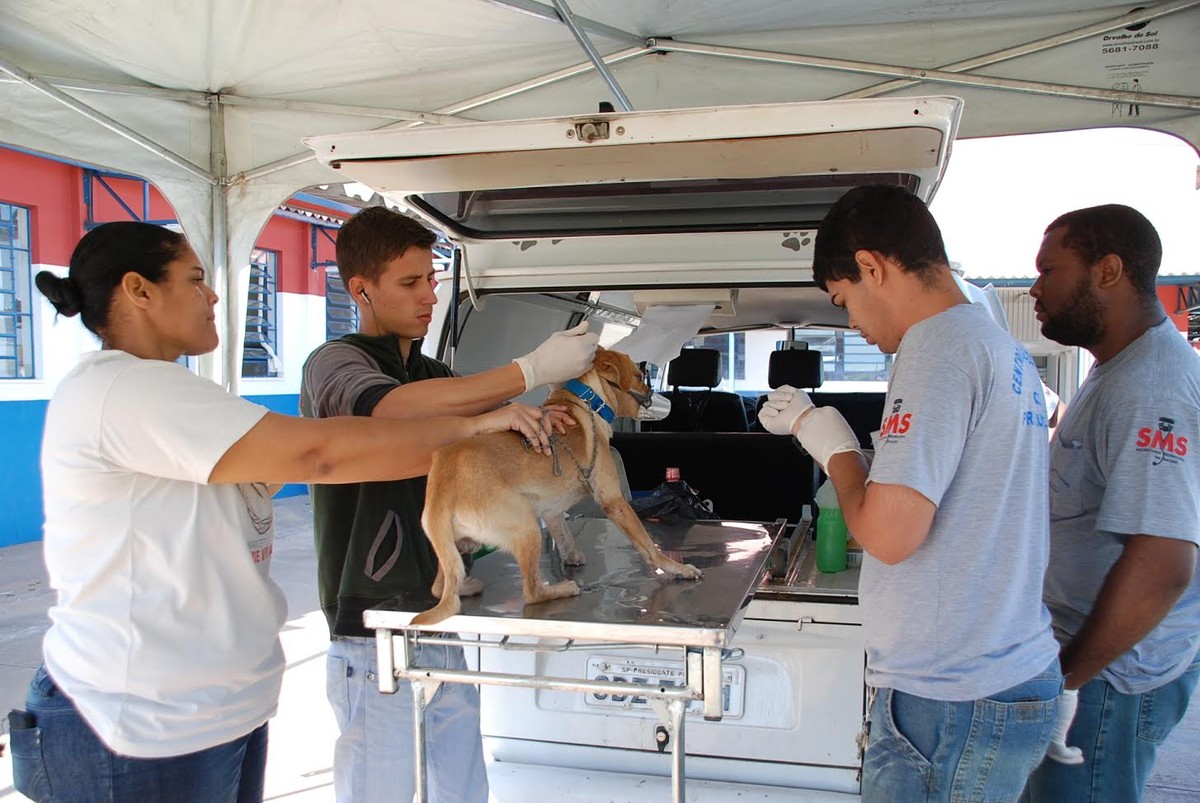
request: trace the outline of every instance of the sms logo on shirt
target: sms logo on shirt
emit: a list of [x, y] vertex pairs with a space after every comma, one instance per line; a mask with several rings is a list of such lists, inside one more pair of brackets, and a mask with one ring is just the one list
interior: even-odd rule
[[1188, 438], [1173, 432], [1175, 420], [1167, 417], [1159, 417], [1157, 428], [1143, 427], [1137, 430], [1136, 446], [1138, 451], [1154, 454], [1157, 458], [1151, 465], [1158, 465], [1164, 462], [1173, 463], [1181, 463], [1188, 453]]
[[880, 431], [879, 437], [890, 442], [898, 440], [910, 430], [912, 421], [912, 412], [901, 412], [903, 400], [898, 398], [893, 401], [891, 413], [884, 418]]

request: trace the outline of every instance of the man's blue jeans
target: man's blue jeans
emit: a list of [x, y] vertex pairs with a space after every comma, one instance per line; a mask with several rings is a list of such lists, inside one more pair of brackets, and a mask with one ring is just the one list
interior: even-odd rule
[[192, 754], [166, 758], [132, 758], [115, 753], [100, 741], [70, 701], [41, 666], [35, 674], [27, 696], [26, 711], [34, 717], [33, 727], [12, 730], [10, 735], [13, 758], [14, 787], [34, 801], [52, 800], [56, 803], [257, 803], [263, 800], [268, 737], [266, 724], [236, 740]]
[[1050, 760], [1045, 761], [1031, 777], [1023, 800], [1035, 803], [1133, 803], [1139, 799], [1152, 772], [1158, 748], [1183, 717], [1200, 674], [1199, 660], [1179, 678], [1154, 690], [1134, 695], [1121, 694], [1103, 679], [1094, 679], [1079, 689], [1077, 712], [1066, 742], [1083, 750], [1085, 761], [1079, 765], [1066, 765]]
[[[392, 803], [412, 800], [414, 789], [414, 726], [411, 684], [402, 681], [394, 694], [380, 693], [377, 676], [377, 646], [374, 638], [338, 637], [331, 642], [327, 657], [327, 696], [335, 714], [340, 733], [335, 743], [333, 763], [335, 799], [340, 803]], [[487, 803], [489, 793], [480, 727], [480, 695], [473, 684], [443, 683], [428, 700], [425, 714], [427, 783], [430, 803]], [[413, 657], [414, 665], [429, 668], [465, 670], [465, 656], [461, 647], [429, 643], [416, 646]]]
[[863, 766], [862, 796], [865, 803], [917, 803], [923, 801], [1016, 801], [1030, 773], [1040, 762], [1050, 741], [1062, 679], [1057, 660], [1046, 670], [1027, 681], [980, 700], [958, 702], [931, 700], [889, 689], [878, 689], [869, 715], [869, 739]]

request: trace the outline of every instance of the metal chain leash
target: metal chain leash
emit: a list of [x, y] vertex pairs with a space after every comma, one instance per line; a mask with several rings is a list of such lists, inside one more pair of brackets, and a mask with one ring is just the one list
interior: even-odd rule
[[[591, 479], [596, 466], [599, 450], [598, 427], [596, 423], [597, 414], [589, 409], [593, 438], [593, 447], [590, 462], [586, 469], [568, 445], [564, 441], [561, 445], [576, 466], [579, 478], [594, 494], [595, 490]], [[560, 445], [558, 434], [552, 432], [549, 437], [549, 443], [553, 464], [553, 472], [556, 477], [563, 476], [558, 449]], [[525, 438], [522, 443], [527, 452], [533, 449], [531, 439]], [[544, 428], [548, 411], [543, 411], [541, 419]]]

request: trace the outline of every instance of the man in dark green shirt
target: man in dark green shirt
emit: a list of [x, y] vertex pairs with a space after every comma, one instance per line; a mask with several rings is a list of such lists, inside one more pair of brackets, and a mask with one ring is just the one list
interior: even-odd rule
[[[427, 331], [436, 301], [433, 256], [434, 234], [409, 217], [383, 207], [369, 207], [351, 218], [338, 233], [337, 269], [359, 310], [359, 332], [319, 346], [305, 363], [301, 400], [301, 414], [312, 417], [351, 415], [398, 418], [479, 414], [536, 387], [571, 379], [590, 369], [599, 338], [583, 325], [553, 335], [531, 353], [506, 365], [467, 377], [456, 377], [446, 364], [421, 354], [420, 344]], [[375, 640], [362, 624], [362, 611], [384, 602], [417, 611], [430, 606], [437, 561], [420, 526], [425, 490], [425, 477], [401, 481], [312, 487], [320, 598], [333, 638], [327, 658], [327, 691], [339, 725], [334, 761], [335, 794], [339, 803], [408, 800], [413, 794], [412, 709], [409, 694], [382, 695], [377, 691]], [[443, 684], [431, 698], [426, 713], [429, 798], [440, 803], [486, 803], [488, 791], [479, 726], [479, 693], [469, 684]], [[421, 666], [462, 669], [466, 666], [461, 648], [421, 645], [414, 660]]]

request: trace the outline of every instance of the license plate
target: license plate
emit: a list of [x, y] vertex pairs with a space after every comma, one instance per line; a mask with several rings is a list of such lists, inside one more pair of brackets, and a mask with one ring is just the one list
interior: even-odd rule
[[[585, 693], [585, 703], [589, 706], [630, 711], [651, 710], [650, 700], [637, 690], [636, 686], [685, 686], [684, 662], [670, 660], [600, 656], [588, 657], [587, 671], [588, 679], [628, 683], [631, 687], [628, 694], [613, 694], [594, 692]], [[741, 718], [744, 710], [745, 688], [745, 668], [738, 665], [727, 665], [722, 668], [722, 716], [731, 719]], [[703, 716], [703, 701], [690, 701], [685, 713], [694, 716]]]

